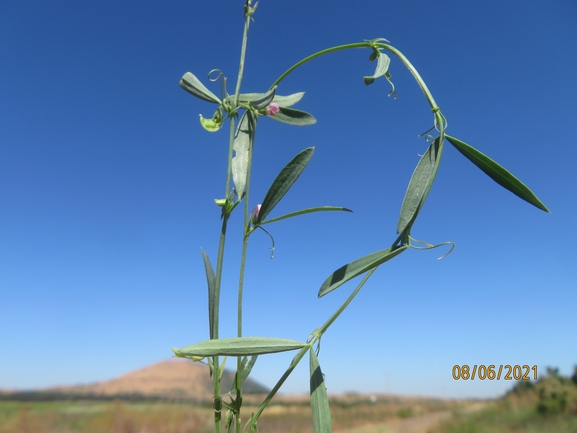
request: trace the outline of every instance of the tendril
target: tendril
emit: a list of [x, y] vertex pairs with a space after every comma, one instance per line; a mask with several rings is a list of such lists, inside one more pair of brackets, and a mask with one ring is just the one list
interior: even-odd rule
[[424, 132], [418, 135], [418, 138], [421, 138], [427, 134], [435, 128], [435, 126], [432, 126], [431, 128]]
[[217, 68], [214, 68], [216, 69], [212, 69], [208, 74], [208, 77], [209, 81], [214, 82], [220, 80], [221, 100], [224, 100], [226, 97], [226, 78], [221, 70]]
[[444, 258], [450, 254], [454, 249], [456, 245], [454, 242], [450, 241], [445, 242], [435, 245], [433, 245], [425, 241], [418, 240], [409, 236], [409, 239], [415, 242], [420, 243], [426, 245], [426, 247], [417, 247], [413, 245], [409, 244], [409, 247], [419, 250], [427, 250], [436, 248], [447, 245], [451, 245], [451, 247], [449, 251], [436, 259], [440, 260]]
[[271, 253], [270, 258], [273, 259], [274, 257], [274, 249], [275, 251], [274, 239], [272, 235], [265, 229], [261, 226], [258, 226], [258, 228], [262, 229], [264, 232], [268, 234], [271, 239], [272, 243], [272, 247], [270, 249]]

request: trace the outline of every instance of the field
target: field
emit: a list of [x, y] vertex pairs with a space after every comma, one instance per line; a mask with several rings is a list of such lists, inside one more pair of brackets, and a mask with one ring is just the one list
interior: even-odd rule
[[[348, 394], [330, 397], [333, 431], [337, 433], [570, 433], [577, 433], [577, 369], [572, 378], [561, 377], [555, 369], [549, 369], [547, 374], [535, 382], [518, 382], [506, 396], [492, 401], [465, 401], [402, 397], [386, 395], [371, 396], [359, 394]], [[111, 401], [30, 401], [26, 402], [0, 401], [0, 433], [209, 433], [213, 431], [211, 406], [207, 405], [176, 402], [132, 402], [115, 400]], [[281, 397], [263, 413], [258, 425], [260, 433], [312, 433], [310, 408], [306, 397]], [[245, 420], [257, 407], [247, 398], [244, 407]]]
[[[0, 402], [0, 433], [70, 433], [74, 432], [91, 433], [209, 433], [213, 427], [211, 420], [211, 407], [178, 403], [136, 403], [113, 401], [109, 402]], [[374, 403], [364, 396], [348, 396], [332, 400], [333, 431], [338, 432], [384, 432], [384, 423], [390, 423], [392, 428], [405, 424], [420, 424], [424, 421], [433, 424], [471, 403], [430, 399], [411, 399], [380, 396]], [[300, 399], [296, 401], [283, 401], [270, 407], [263, 415], [258, 425], [261, 433], [270, 432], [281, 433], [312, 432], [310, 406]], [[427, 433], [419, 426], [404, 431]], [[248, 405], [245, 414], [249, 414], [257, 407]]]

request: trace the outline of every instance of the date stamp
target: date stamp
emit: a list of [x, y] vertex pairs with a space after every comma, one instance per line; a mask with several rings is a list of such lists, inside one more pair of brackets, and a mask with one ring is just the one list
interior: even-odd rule
[[527, 365], [519, 366], [521, 365], [499, 365], [498, 368], [494, 365], [484, 366], [486, 365], [475, 365], [471, 368], [467, 365], [455, 365], [452, 370], [452, 375], [454, 380], [475, 380], [476, 378], [482, 380], [532, 380], [530, 379], [537, 380], [538, 373], [536, 365], [531, 366]]

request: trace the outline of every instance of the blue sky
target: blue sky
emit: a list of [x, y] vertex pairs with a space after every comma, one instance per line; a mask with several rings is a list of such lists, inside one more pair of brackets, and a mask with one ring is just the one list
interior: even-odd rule
[[[211, 116], [215, 107], [189, 95], [177, 85], [182, 75], [190, 70], [205, 82], [208, 71], [219, 67], [229, 79], [229, 92], [234, 91], [243, 22], [242, 1], [184, 2], [49, 2], [8, 0], [0, 20], [0, 388], [28, 388], [101, 381], [170, 357], [171, 349], [208, 339], [205, 277], [199, 247], [204, 248], [215, 263], [220, 222], [214, 199], [223, 197], [226, 167], [227, 131], [211, 134], [200, 128], [197, 115]], [[251, 25], [243, 92], [263, 92], [284, 70], [305, 56], [329, 46], [383, 37], [404, 53], [418, 69], [450, 123], [447, 132], [471, 144], [504, 165], [533, 189], [553, 213], [544, 213], [499, 187], [448, 145], [435, 184], [412, 234], [431, 243], [454, 241], [457, 247], [449, 257], [436, 261], [443, 251], [409, 251], [381, 267], [322, 341], [320, 359], [329, 392], [356, 391], [485, 398], [501, 394], [512, 385], [506, 381], [454, 381], [450, 373], [455, 364], [555, 366], [568, 375], [577, 362], [575, 305], [577, 301], [575, 160], [577, 6], [574, 1], [365, 1], [261, 1]], [[367, 88], [361, 78], [374, 72], [368, 49], [335, 53], [300, 68], [279, 86], [279, 94], [307, 91], [296, 107], [316, 115], [317, 125], [297, 128], [262, 119], [257, 130], [250, 207], [260, 202], [277, 173], [300, 150], [315, 145], [315, 155], [302, 176], [271, 216], [312, 206], [337, 205], [353, 208], [354, 213], [312, 214], [270, 225], [276, 244], [275, 259], [269, 259], [270, 240], [263, 232], [251, 237], [245, 291], [245, 334], [304, 339], [355, 289], [352, 282], [319, 300], [316, 295], [322, 281], [342, 264], [391, 245], [405, 188], [426, 142], [416, 136], [433, 125], [430, 109], [409, 72], [393, 57], [390, 68], [399, 98], [387, 98], [389, 84], [382, 79]], [[221, 337], [235, 336], [236, 288], [241, 237], [241, 213], [231, 219], [223, 284]], [[261, 356], [253, 377], [272, 388], [293, 355]], [[287, 381], [285, 392], [307, 392], [307, 362]]]

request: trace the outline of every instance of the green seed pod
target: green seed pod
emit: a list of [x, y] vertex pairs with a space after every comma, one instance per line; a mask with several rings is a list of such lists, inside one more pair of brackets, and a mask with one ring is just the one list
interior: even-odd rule
[[207, 119], [202, 116], [203, 115], [199, 115], [200, 117], [200, 122], [202, 127], [209, 132], [216, 132], [220, 129], [221, 125], [221, 124], [217, 123], [214, 119]]

